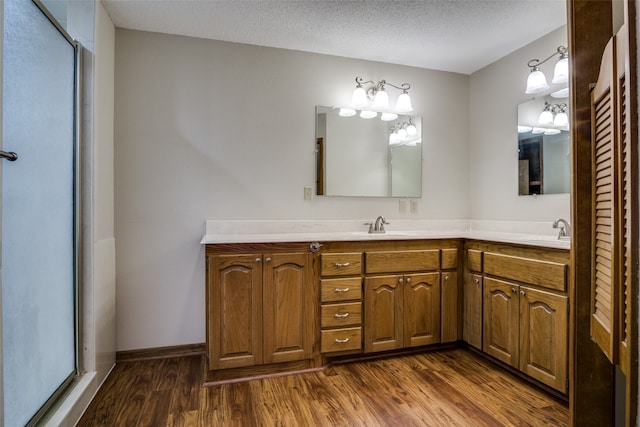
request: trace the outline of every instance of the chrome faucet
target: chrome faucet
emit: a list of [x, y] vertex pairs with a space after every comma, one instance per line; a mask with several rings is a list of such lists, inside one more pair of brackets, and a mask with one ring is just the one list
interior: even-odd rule
[[571, 235], [571, 229], [569, 224], [566, 220], [562, 218], [558, 218], [553, 222], [552, 227], [555, 228], [559, 228], [559, 232], [558, 237], [559, 240], [568, 239], [570, 239]]
[[375, 233], [385, 233], [384, 225], [386, 224], [390, 224], [391, 223], [387, 222], [383, 216], [379, 216], [376, 220], [375, 223], [365, 223], [365, 225], [369, 225], [369, 230], [368, 232], [372, 234]]

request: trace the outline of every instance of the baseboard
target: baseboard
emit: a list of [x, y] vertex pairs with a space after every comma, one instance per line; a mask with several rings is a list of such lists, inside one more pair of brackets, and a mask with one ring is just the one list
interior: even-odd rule
[[128, 362], [146, 360], [167, 358], [188, 356], [193, 355], [201, 355], [205, 354], [205, 343], [198, 343], [196, 344], [192, 344], [172, 346], [143, 349], [120, 351], [116, 352], [116, 363]]

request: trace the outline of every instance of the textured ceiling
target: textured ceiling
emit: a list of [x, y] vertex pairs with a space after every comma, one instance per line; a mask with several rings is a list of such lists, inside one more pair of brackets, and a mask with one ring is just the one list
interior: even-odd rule
[[401, 1], [305, 0], [103, 0], [103, 4], [117, 27], [304, 51], [470, 74], [557, 28], [566, 24], [566, 0], [411, 0]]

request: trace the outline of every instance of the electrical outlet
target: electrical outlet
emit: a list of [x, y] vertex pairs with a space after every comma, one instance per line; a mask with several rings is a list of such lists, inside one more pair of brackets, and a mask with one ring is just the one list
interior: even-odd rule
[[309, 186], [305, 186], [304, 189], [304, 200], [308, 200], [307, 201], [311, 200], [312, 196], [312, 187]]
[[399, 199], [399, 212], [401, 213], [405, 213], [407, 210], [407, 200], [405, 199]]
[[418, 207], [418, 205], [417, 200], [410, 200], [410, 212], [413, 213], [417, 213]]

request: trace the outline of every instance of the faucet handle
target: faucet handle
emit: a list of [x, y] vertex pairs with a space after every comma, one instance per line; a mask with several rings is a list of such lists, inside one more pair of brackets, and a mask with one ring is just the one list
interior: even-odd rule
[[374, 225], [372, 222], [365, 222], [364, 225], [369, 225], [369, 231], [367, 232], [372, 233], [374, 229], [374, 227], [373, 229]]

